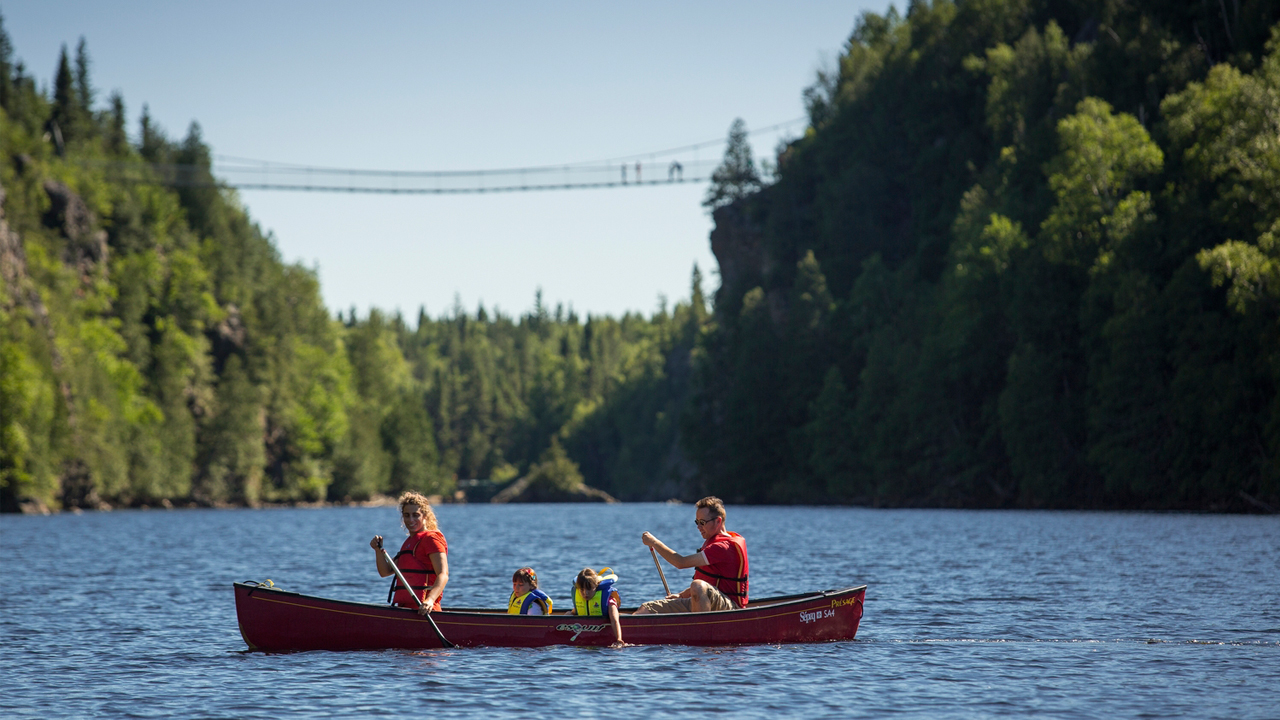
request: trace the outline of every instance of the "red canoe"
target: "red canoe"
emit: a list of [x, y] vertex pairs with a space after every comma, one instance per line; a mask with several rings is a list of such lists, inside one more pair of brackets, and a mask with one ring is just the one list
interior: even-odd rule
[[[235, 583], [236, 610], [241, 633], [250, 650], [273, 652], [324, 650], [428, 649], [443, 647], [428, 621], [412, 610], [384, 605], [327, 599], [250, 583]], [[751, 601], [746, 609], [720, 612], [633, 616], [624, 614], [621, 619], [624, 641], [633, 644], [723, 645], [827, 642], [854, 639], [863, 613], [865, 586]], [[443, 635], [458, 647], [536, 647], [552, 645], [608, 646], [614, 639], [608, 619], [559, 614], [548, 616], [509, 615], [504, 610], [451, 608], [431, 614]]]

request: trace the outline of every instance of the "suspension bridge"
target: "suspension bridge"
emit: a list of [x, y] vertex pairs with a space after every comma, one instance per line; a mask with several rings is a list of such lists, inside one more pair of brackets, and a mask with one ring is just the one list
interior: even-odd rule
[[[715, 147], [723, 148], [728, 142], [722, 138], [670, 149], [587, 162], [499, 169], [422, 171], [353, 169], [274, 162], [226, 155], [214, 155], [211, 178], [199, 168], [189, 165], [155, 163], [145, 166], [112, 165], [108, 170], [116, 180], [160, 184], [172, 187], [220, 187], [240, 190], [407, 195], [467, 194], [657, 186], [708, 182], [721, 160], [721, 153], [709, 152]], [[804, 117], [750, 131], [749, 137], [773, 132], [781, 136], [808, 120]]]

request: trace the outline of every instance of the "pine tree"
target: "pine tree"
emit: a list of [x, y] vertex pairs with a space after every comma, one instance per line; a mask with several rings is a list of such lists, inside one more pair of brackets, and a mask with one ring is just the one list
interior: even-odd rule
[[144, 103], [140, 120], [139, 151], [143, 158], [149, 162], [156, 163], [165, 161], [169, 143], [167, 141], [162, 130], [154, 122], [150, 117], [148, 105]]
[[712, 210], [725, 206], [758, 191], [763, 185], [754, 162], [745, 122], [739, 117], [733, 123], [729, 131], [727, 147], [722, 163], [712, 175], [712, 184], [703, 202], [704, 206]]
[[695, 320], [700, 325], [705, 319], [707, 312], [706, 301], [702, 285], [703, 283], [703, 276], [701, 271], [696, 262], [693, 267], [691, 279], [691, 296], [690, 301]]
[[123, 97], [119, 92], [113, 92], [110, 98], [110, 109], [107, 139], [107, 146], [111, 153], [122, 155], [127, 151], [128, 140], [125, 127], [126, 115]]
[[74, 137], [78, 123], [79, 110], [74, 85], [74, 80], [67, 54], [66, 46], [62, 45], [55, 77], [54, 104], [51, 119], [53, 125], [51, 131], [59, 148], [59, 153], [63, 152], [63, 145]]
[[9, 113], [12, 109], [13, 81], [13, 70], [12, 63], [13, 47], [10, 39], [4, 27], [2, 14], [0, 17], [0, 107]]
[[77, 103], [84, 118], [91, 117], [95, 94], [90, 81], [90, 60], [88, 56], [85, 38], [81, 37], [77, 46], [75, 65], [75, 91]]

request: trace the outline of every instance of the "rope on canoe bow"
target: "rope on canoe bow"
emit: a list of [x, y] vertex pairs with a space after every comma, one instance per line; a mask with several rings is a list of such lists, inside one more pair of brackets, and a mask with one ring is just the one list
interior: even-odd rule
[[251, 581], [246, 581], [242, 584], [254, 586], [249, 592], [248, 596], [252, 596], [253, 592], [260, 588], [275, 589], [280, 589], [276, 587], [271, 579], [267, 579], [263, 582]]

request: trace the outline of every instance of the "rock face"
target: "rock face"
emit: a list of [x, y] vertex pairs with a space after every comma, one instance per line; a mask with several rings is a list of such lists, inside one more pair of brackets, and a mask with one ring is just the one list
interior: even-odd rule
[[82, 198], [63, 183], [50, 179], [45, 179], [43, 187], [51, 202], [51, 206], [42, 219], [45, 225], [58, 231], [68, 240], [63, 259], [68, 264], [78, 267], [83, 274], [106, 261], [108, 249], [106, 230], [95, 230], [96, 218]]
[[517, 480], [492, 497], [491, 503], [501, 504], [515, 502], [594, 502], [617, 503], [617, 500], [604, 491], [582, 484], [572, 489], [566, 490], [546, 481], [535, 481], [534, 476], [526, 476]]
[[[747, 215], [746, 203], [740, 201], [714, 210], [713, 217], [715, 226], [710, 235], [711, 248], [719, 267], [722, 287], [717, 291], [718, 299], [740, 296], [755, 286], [767, 287], [769, 276], [773, 271], [777, 262], [766, 246], [762, 225]], [[771, 287], [765, 291], [765, 299], [771, 322], [776, 328], [785, 323], [789, 312], [789, 306], [786, 290], [780, 287]]]
[[714, 227], [710, 235], [711, 249], [718, 263], [721, 279], [721, 288], [739, 292], [744, 283], [750, 282], [746, 287], [754, 286], [767, 271], [762, 228], [747, 217], [740, 202], [717, 208], [713, 213]]
[[[0, 303], [6, 308], [24, 307], [29, 310], [32, 319], [48, 338], [54, 373], [60, 372], [63, 366], [61, 354], [57, 347], [52, 323], [49, 318], [49, 313], [28, 273], [24, 243], [18, 233], [10, 228], [5, 217], [3, 208], [6, 192], [0, 185], [0, 278], [8, 292], [6, 297], [0, 297]], [[64, 395], [69, 395], [69, 387], [64, 381], [61, 385]]]
[[4, 188], [0, 185], [0, 277], [9, 293], [10, 298], [0, 298], [0, 302], [17, 304], [27, 275], [25, 251], [21, 240], [17, 233], [11, 230], [5, 217], [3, 207], [6, 194]]
[[216, 373], [221, 374], [228, 358], [234, 353], [243, 351], [246, 346], [247, 338], [247, 331], [243, 323], [241, 314], [236, 303], [227, 303], [224, 307], [225, 317], [208, 331], [207, 335], [210, 341], [214, 368]]

